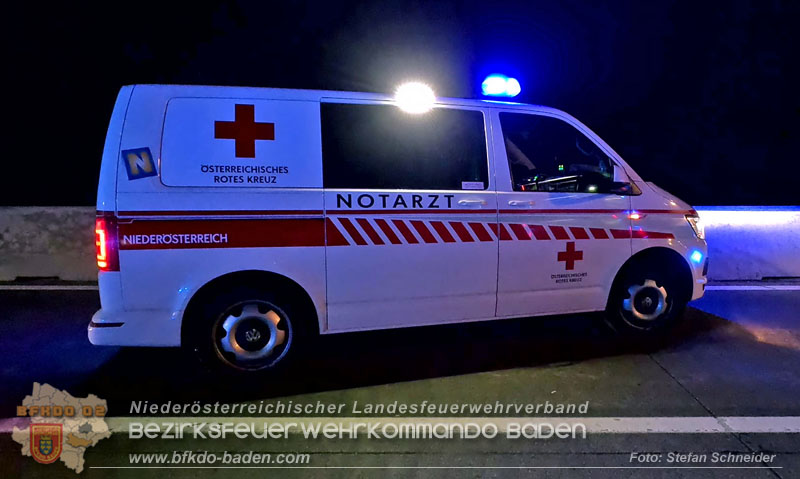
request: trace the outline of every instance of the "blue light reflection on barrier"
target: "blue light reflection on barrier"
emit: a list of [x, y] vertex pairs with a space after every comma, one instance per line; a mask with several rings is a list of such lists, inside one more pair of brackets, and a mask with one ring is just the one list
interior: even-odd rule
[[508, 77], [501, 74], [491, 74], [482, 82], [482, 94], [486, 96], [511, 97], [517, 96], [521, 91], [521, 86], [517, 79]]
[[695, 206], [705, 227], [725, 226], [746, 227], [785, 227], [792, 223], [800, 223], [800, 207], [796, 206]]

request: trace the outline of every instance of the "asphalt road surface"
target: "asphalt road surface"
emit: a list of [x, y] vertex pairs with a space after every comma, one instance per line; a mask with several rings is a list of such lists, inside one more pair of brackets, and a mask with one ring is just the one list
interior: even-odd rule
[[[424, 440], [358, 439], [249, 439], [203, 440], [131, 439], [122, 431], [86, 451], [84, 477], [139, 477], [144, 473], [168, 477], [227, 476], [492, 477], [800, 477], [800, 433], [769, 432], [782, 425], [800, 432], [800, 288], [750, 287], [710, 290], [687, 311], [684, 322], [658, 344], [633, 344], [614, 335], [597, 316], [539, 318], [327, 336], [321, 339], [310, 354], [281, 375], [264, 382], [209, 378], [177, 349], [93, 347], [86, 338], [86, 325], [98, 306], [97, 291], [0, 291], [1, 418], [11, 418], [34, 382], [47, 383], [80, 398], [92, 393], [109, 402], [109, 424], [126, 424], [132, 401], [253, 403], [276, 402], [347, 404], [344, 417], [355, 403], [505, 403], [590, 403], [586, 415], [568, 415], [591, 422], [592, 418], [633, 418], [629, 432], [621, 420], [611, 420], [613, 432], [592, 433], [586, 439], [518, 439], [496, 438]], [[129, 453], [170, 453], [186, 450], [310, 454], [306, 468], [213, 470], [197, 464], [195, 469], [133, 469]], [[75, 477], [62, 463], [43, 465], [20, 455], [20, 446], [8, 434], [15, 420], [0, 420], [0, 477]], [[774, 454], [772, 460], [744, 464], [667, 462], [670, 453], [699, 454]], [[657, 462], [631, 462], [631, 454], [654, 453]], [[673, 426], [688, 416], [697, 427], [693, 432]], [[710, 424], [739, 424], [714, 432], [705, 428]], [[506, 416], [529, 416], [511, 413], [483, 419], [502, 422]]]

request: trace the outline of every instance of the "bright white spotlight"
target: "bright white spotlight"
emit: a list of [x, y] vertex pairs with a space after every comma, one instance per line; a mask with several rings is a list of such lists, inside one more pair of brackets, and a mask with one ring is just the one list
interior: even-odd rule
[[417, 82], [411, 82], [400, 85], [395, 92], [395, 100], [399, 108], [408, 113], [417, 114], [428, 112], [432, 109], [435, 102], [435, 95], [431, 88], [425, 84]]

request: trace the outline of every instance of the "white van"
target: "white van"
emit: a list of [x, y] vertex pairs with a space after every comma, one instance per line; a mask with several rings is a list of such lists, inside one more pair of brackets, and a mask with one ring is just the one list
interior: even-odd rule
[[688, 301], [703, 296], [707, 270], [707, 250], [697, 213], [687, 204], [643, 179], [604, 142], [575, 118], [555, 109], [523, 104], [439, 98], [428, 112], [407, 113], [392, 96], [359, 93], [200, 86], [137, 85], [123, 87], [116, 101], [105, 144], [98, 190], [96, 235], [101, 307], [89, 324], [89, 339], [96, 345], [187, 346], [211, 363], [243, 371], [269, 369], [281, 364], [315, 334], [605, 310], [618, 329], [635, 333], [656, 334], [678, 318]]

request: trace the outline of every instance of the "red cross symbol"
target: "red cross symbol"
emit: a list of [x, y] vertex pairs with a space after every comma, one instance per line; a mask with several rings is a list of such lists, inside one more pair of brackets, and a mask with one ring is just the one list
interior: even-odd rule
[[566, 251], [558, 252], [557, 258], [558, 262], [565, 261], [565, 270], [574, 270], [575, 262], [578, 261], [583, 260], [583, 251], [575, 251], [575, 242], [571, 241], [567, 242]]
[[235, 156], [238, 158], [255, 158], [255, 144], [256, 140], [274, 140], [274, 123], [260, 122], [255, 122], [254, 105], [235, 104], [235, 121], [215, 121], [215, 139], [231, 139], [235, 140]]

